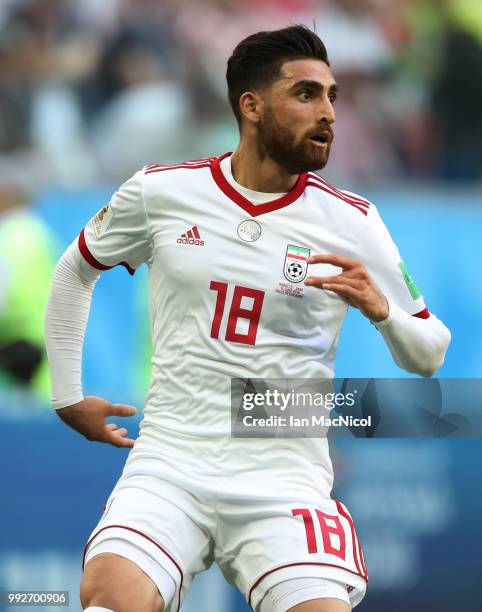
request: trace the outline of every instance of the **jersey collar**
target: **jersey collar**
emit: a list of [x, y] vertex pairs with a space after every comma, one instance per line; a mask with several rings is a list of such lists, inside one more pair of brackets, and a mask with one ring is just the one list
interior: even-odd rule
[[301, 173], [298, 179], [292, 190], [283, 196], [272, 201], [261, 204], [254, 204], [237, 191], [226, 179], [220, 167], [220, 162], [228, 156], [232, 155], [232, 152], [228, 152], [214, 159], [211, 165], [211, 172], [215, 182], [222, 192], [251, 216], [254, 217], [280, 209], [292, 203], [300, 197], [304, 190], [307, 183], [308, 173]]

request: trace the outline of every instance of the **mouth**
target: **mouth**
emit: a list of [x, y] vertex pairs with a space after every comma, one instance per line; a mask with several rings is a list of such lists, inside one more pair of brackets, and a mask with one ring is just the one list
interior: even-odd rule
[[320, 132], [315, 134], [310, 137], [310, 140], [317, 146], [321, 147], [326, 146], [331, 142], [332, 138], [330, 132], [326, 131], [322, 131]]

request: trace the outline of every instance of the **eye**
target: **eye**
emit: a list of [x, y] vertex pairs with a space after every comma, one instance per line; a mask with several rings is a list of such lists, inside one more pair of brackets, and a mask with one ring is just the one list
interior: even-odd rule
[[308, 101], [313, 97], [311, 91], [307, 89], [306, 89], [299, 91], [297, 95], [300, 100], [304, 102]]
[[328, 95], [330, 96], [328, 96], [331, 103], [332, 104], [334, 104], [337, 98], [337, 94], [334, 92], [333, 92]]

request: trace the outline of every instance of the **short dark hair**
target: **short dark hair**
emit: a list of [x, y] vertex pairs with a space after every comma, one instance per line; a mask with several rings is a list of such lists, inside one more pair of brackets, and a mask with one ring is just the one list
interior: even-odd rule
[[309, 58], [317, 59], [329, 64], [326, 48], [324, 44], [317, 34], [304, 25], [295, 25], [274, 31], [262, 31], [249, 36], [243, 40], [237, 45], [228, 61], [226, 75], [228, 87], [228, 95], [230, 103], [239, 125], [241, 125], [241, 113], [239, 105], [240, 96], [245, 92], [267, 84], [271, 84], [281, 73], [281, 66], [287, 61]]

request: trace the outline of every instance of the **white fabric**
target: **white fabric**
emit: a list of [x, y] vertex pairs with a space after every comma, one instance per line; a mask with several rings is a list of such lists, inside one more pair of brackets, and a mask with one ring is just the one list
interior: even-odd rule
[[226, 157], [221, 161], [220, 166], [223, 173], [229, 183], [240, 193], [246, 198], [255, 204], [266, 203], [279, 198], [285, 195], [285, 192], [277, 193], [259, 192], [247, 188], [238, 183], [234, 178], [232, 172], [231, 157]]
[[154, 245], [152, 235], [148, 223], [148, 219], [144, 201], [143, 178], [143, 172], [139, 171], [122, 185], [113, 195], [109, 204], [109, 215], [113, 215], [108, 226], [102, 225], [101, 216], [104, 211], [104, 208], [91, 219], [85, 229], [85, 237], [91, 252], [100, 263], [106, 266], [114, 266], [123, 262], [127, 263], [131, 268], [135, 269], [144, 262], [149, 262]]
[[131, 561], [137, 565], [156, 585], [164, 601], [164, 608], [167, 609], [175, 594], [176, 588], [175, 582], [164, 568], [157, 563], [152, 557], [143, 550], [135, 545], [124, 540], [113, 538], [109, 538], [98, 543], [94, 541], [87, 551], [84, 564], [86, 564], [95, 556], [102, 553], [112, 553], [118, 555]]
[[[226, 455], [239, 453], [241, 462], [246, 465], [245, 453], [249, 452], [252, 440], [233, 440], [232, 446], [212, 438], [195, 443], [196, 449], [192, 451], [193, 441], [166, 440], [161, 449], [147, 446], [144, 440], [138, 439], [126, 462], [122, 475], [107, 500], [105, 512], [88, 538], [87, 559], [92, 548], [114, 539], [130, 543], [167, 572], [176, 584], [176, 592], [165, 612], [175, 612], [187, 593], [195, 576], [216, 562], [227, 580], [243, 593], [252, 609], [256, 609], [266, 592], [279, 583], [296, 578], [318, 578], [337, 581], [350, 589], [349, 597], [353, 608], [361, 601], [366, 591], [366, 569], [360, 543], [348, 510], [342, 503], [325, 498], [323, 480], [316, 468], [307, 466], [304, 472], [292, 469], [291, 464], [297, 462], [292, 452], [281, 448], [277, 462], [264, 465], [260, 454], [253, 456], [251, 469], [241, 472]], [[307, 534], [306, 523], [311, 518], [314, 531], [313, 538]]]
[[258, 608], [257, 612], [284, 612], [301, 603], [315, 599], [322, 599], [329, 598], [340, 599], [348, 605], [350, 610], [352, 609], [346, 587], [340, 583], [333, 580], [318, 578], [298, 578], [284, 581], [273, 586], [266, 594]]
[[51, 288], [45, 319], [45, 336], [52, 383], [52, 404], [54, 408], [59, 409], [81, 401], [83, 397], [81, 382], [82, 367], [82, 351], [85, 332], [89, 314], [93, 289], [100, 272], [88, 264], [81, 255], [76, 242], [70, 245], [57, 264]]
[[114, 612], [113, 610], [102, 607], [94, 606], [92, 606], [85, 609], [84, 608], [84, 612]]
[[376, 207], [371, 203], [366, 218], [367, 223], [365, 228], [360, 227], [357, 237], [357, 253], [355, 258], [361, 261], [365, 266], [371, 277], [379, 288], [388, 298], [393, 300], [411, 316], [424, 310], [426, 306], [422, 295], [414, 299], [411, 295], [400, 267], [402, 258], [395, 244]]
[[444, 361], [444, 356], [451, 339], [450, 330], [432, 313], [428, 319], [423, 319], [409, 315], [399, 307], [396, 303], [389, 299], [389, 316], [383, 321], [375, 324], [383, 336], [396, 363], [405, 370], [416, 373], [422, 376], [430, 376], [438, 370]]

